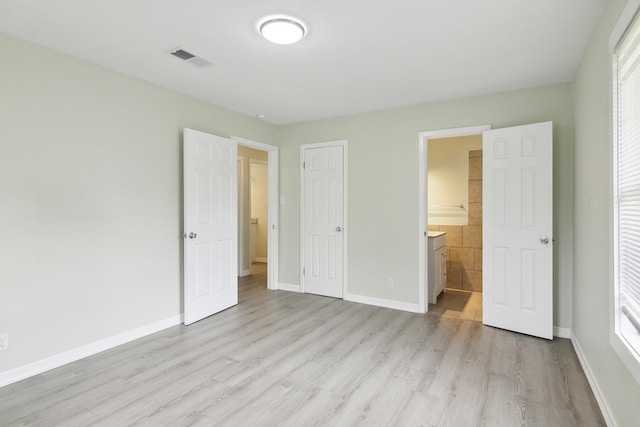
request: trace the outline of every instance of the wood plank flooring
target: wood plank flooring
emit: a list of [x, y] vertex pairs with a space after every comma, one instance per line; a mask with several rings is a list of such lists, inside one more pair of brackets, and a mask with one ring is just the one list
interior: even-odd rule
[[603, 426], [605, 424], [569, 340], [557, 339], [551, 342], [484, 326], [477, 322], [457, 318], [414, 314], [311, 295], [265, 290], [265, 270], [264, 266], [240, 282], [239, 305], [190, 326], [178, 326], [0, 389], [0, 426], [277, 426]]

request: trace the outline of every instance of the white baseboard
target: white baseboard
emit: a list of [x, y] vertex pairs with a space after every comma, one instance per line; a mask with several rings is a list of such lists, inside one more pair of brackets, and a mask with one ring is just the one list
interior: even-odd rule
[[572, 330], [569, 328], [554, 326], [553, 329], [553, 335], [556, 337], [562, 338], [571, 339], [572, 334]]
[[262, 263], [266, 263], [268, 262], [268, 258], [260, 257], [256, 257], [255, 260], [255, 262]]
[[349, 293], [346, 293], [343, 298], [346, 302], [347, 301], [355, 302], [370, 305], [416, 313], [421, 313], [419, 305], [391, 300], [377, 298]]
[[301, 289], [300, 285], [296, 285], [283, 283], [279, 283], [278, 286], [278, 290], [281, 290], [293, 292], [302, 293], [302, 289]]
[[593, 392], [607, 426], [615, 426], [607, 401], [602, 393], [598, 383], [592, 373], [592, 371], [585, 357], [581, 346], [575, 334], [571, 333], [571, 339], [574, 349]]
[[240, 272], [239, 277], [245, 277], [251, 275], [251, 271], [249, 268], [248, 270], [244, 270]]
[[182, 323], [183, 319], [183, 315], [177, 315], [161, 321], [144, 326], [89, 344], [33, 362], [11, 370], [0, 373], [0, 387], [5, 386], [30, 377], [98, 353], [118, 346]]

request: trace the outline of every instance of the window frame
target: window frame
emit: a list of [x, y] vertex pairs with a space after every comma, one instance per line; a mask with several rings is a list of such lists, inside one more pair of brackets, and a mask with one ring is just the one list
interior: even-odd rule
[[629, 0], [610, 36], [609, 43], [610, 73], [610, 117], [610, 162], [610, 210], [610, 244], [612, 249], [610, 253], [610, 277], [612, 290], [610, 305], [610, 343], [625, 365], [638, 383], [640, 383], [640, 342], [637, 348], [628, 341], [620, 332], [622, 314], [620, 307], [620, 292], [618, 282], [618, 258], [616, 205], [618, 196], [616, 185], [618, 180], [617, 175], [615, 152], [617, 148], [617, 48], [626, 35], [629, 28], [640, 11], [640, 0]]

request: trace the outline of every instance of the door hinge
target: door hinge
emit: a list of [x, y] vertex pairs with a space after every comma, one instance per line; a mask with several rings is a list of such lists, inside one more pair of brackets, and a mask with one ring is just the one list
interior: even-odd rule
[[303, 266], [303, 276], [306, 275], [306, 270]]
[[306, 163], [307, 162], [303, 161], [303, 170], [306, 170]]

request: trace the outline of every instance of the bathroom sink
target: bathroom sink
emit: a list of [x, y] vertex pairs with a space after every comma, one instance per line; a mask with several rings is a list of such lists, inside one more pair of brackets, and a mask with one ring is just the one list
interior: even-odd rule
[[446, 232], [434, 231], [428, 231], [428, 237], [437, 237], [446, 234]]

